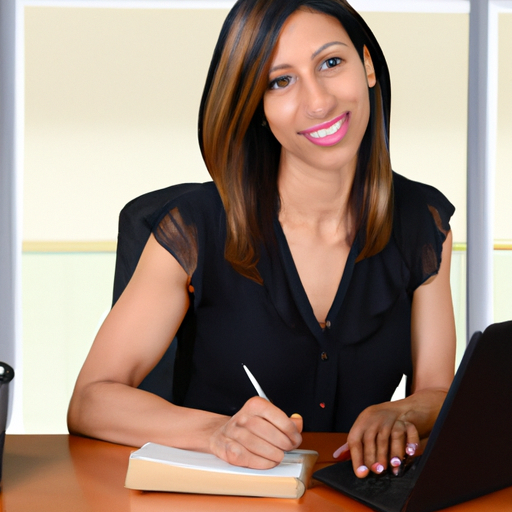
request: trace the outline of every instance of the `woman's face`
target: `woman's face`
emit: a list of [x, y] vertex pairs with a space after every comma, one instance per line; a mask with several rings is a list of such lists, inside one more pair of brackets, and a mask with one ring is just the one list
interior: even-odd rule
[[375, 73], [370, 56], [365, 47], [365, 60], [363, 64], [347, 33], [338, 20], [322, 13], [298, 10], [290, 16], [284, 25], [270, 69], [269, 86], [264, 96], [264, 111], [269, 127], [282, 146], [281, 165], [305, 165], [313, 169], [348, 170], [355, 171], [358, 150], [368, 123], [370, 110], [368, 88], [375, 85]]

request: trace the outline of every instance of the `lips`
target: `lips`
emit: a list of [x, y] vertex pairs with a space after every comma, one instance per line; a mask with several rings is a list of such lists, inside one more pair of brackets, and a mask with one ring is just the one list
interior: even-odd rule
[[325, 129], [321, 129], [317, 131], [311, 132], [309, 134], [311, 137], [316, 138], [323, 138], [328, 135], [331, 135], [335, 133], [341, 128], [342, 122], [341, 120], [336, 123], [330, 126], [329, 128]]
[[325, 146], [331, 146], [336, 144], [342, 140], [347, 133], [350, 117], [350, 113], [347, 112], [327, 122], [316, 125], [306, 130], [299, 132], [299, 134], [305, 136], [310, 141], [316, 145]]

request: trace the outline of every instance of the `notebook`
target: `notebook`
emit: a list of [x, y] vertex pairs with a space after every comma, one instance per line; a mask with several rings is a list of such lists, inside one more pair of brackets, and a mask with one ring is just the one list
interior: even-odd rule
[[314, 478], [346, 494], [379, 512], [433, 512], [512, 485], [512, 471], [510, 466], [512, 459], [512, 321], [490, 325], [483, 333], [478, 332], [473, 335], [464, 355], [424, 451], [407, 470], [403, 476], [397, 477], [390, 472], [380, 475], [371, 475], [365, 479], [359, 479], [354, 475], [350, 461], [338, 463], [314, 472]]

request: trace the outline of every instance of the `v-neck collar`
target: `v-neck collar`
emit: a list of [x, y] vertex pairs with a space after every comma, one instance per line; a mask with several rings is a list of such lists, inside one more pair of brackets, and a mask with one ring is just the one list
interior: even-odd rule
[[[315, 316], [314, 312], [299, 275], [288, 243], [280, 222], [276, 218], [274, 221], [274, 228], [279, 247], [279, 251], [290, 289], [294, 300], [303, 319], [311, 331], [320, 342], [325, 337], [325, 328], [322, 328]], [[359, 252], [359, 245], [356, 238], [349, 252], [343, 273], [336, 294], [326, 317], [326, 325], [328, 329], [336, 321], [349, 285], [354, 268], [356, 259]]]

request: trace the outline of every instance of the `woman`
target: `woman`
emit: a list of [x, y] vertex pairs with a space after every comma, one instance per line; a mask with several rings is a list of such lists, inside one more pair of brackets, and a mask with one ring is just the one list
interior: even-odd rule
[[[429, 434], [453, 377], [455, 335], [449, 280], [451, 237], [448, 222], [454, 207], [436, 190], [392, 174], [388, 150], [390, 87], [386, 61], [370, 29], [344, 0], [240, 0], [227, 17], [213, 57], [200, 109], [199, 134], [204, 159], [214, 181], [170, 198], [144, 250], [134, 276], [102, 326], [77, 381], [68, 416], [69, 431], [135, 446], [148, 441], [213, 453], [234, 464], [264, 469], [279, 463], [285, 451], [300, 446], [302, 429], [317, 431], [349, 431], [348, 444], [356, 474], [361, 477], [395, 466]], [[178, 334], [178, 355], [175, 371], [175, 404], [136, 388]], [[241, 365], [249, 366], [272, 402], [257, 397]], [[403, 374], [408, 375], [408, 398], [388, 402]]]

